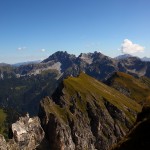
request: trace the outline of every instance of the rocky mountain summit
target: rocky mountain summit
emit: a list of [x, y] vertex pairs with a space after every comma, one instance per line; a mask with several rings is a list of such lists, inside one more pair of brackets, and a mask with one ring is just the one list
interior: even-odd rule
[[15, 71], [17, 74], [22, 75], [29, 74], [27, 75], [35, 74], [33, 75], [39, 74], [46, 70], [57, 70], [59, 75], [57, 76], [63, 76], [72, 75], [74, 76], [79, 75], [80, 72], [83, 71], [87, 74], [94, 77], [95, 78], [101, 80], [107, 79], [109, 77], [115, 72], [119, 71], [123, 72], [128, 73], [135, 76], [150, 76], [150, 62], [146, 62], [141, 60], [140, 58], [129, 55], [124, 56], [123, 59], [109, 58], [111, 57], [106, 56], [101, 53], [96, 51], [93, 53], [82, 53], [78, 56], [76, 57], [75, 55], [69, 54], [66, 52], [58, 51], [50, 56], [46, 59], [41, 62], [42, 63], [27, 65], [18, 67]]
[[28, 76], [41, 74], [46, 71], [54, 71], [58, 73], [58, 78], [62, 77], [63, 76], [73, 75], [74, 76], [79, 75], [80, 72], [83, 71], [87, 74], [99, 80], [103, 80], [108, 78], [115, 72], [119, 71], [123, 72], [128, 73], [135, 76], [150, 76], [150, 62], [146, 62], [141, 60], [140, 58], [129, 55], [125, 55], [115, 58], [111, 58], [107, 56], [106, 56], [99, 52], [89, 53], [82, 53], [78, 56], [73, 55], [66, 52], [60, 51], [58, 51], [50, 56], [46, 59], [41, 62], [34, 64], [33, 63], [16, 67], [12, 66], [9, 66], [9, 69], [5, 70], [3, 69], [7, 67], [5, 66], [0, 66], [0, 70], [1, 76], [5, 76], [6, 73], [10, 74], [10, 78], [14, 73], [17, 77], [24, 76], [28, 75]]

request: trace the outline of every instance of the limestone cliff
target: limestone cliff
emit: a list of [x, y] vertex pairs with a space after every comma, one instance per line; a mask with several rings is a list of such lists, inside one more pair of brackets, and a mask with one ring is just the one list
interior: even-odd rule
[[44, 139], [45, 134], [40, 124], [40, 121], [38, 117], [30, 118], [28, 115], [24, 117], [20, 117], [18, 121], [17, 122], [12, 124], [12, 135], [13, 135], [12, 139], [8, 140], [8, 142], [6, 142], [6, 141], [2, 135], [0, 135], [0, 149], [3, 150], [32, 150], [37, 148]]

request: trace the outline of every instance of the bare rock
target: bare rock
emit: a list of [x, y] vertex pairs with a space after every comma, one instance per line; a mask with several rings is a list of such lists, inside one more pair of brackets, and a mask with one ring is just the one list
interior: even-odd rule
[[16, 121], [18, 122], [12, 124], [12, 128], [13, 136], [14, 141], [18, 144], [20, 149], [35, 149], [40, 143], [43, 139], [45, 135], [45, 134], [40, 124], [40, 121], [38, 117], [30, 118], [28, 114], [27, 116], [23, 117], [20, 117], [19, 121]]
[[6, 141], [3, 135], [0, 135], [0, 150], [7, 150]]
[[40, 121], [38, 117], [36, 117], [30, 118], [28, 114], [24, 117], [20, 117], [18, 121], [17, 122], [12, 124], [12, 128], [13, 138], [11, 139], [7, 142], [6, 141], [2, 135], [0, 135], [0, 149], [3, 150], [32, 150], [37, 148], [44, 139], [45, 135], [45, 134], [40, 124]]

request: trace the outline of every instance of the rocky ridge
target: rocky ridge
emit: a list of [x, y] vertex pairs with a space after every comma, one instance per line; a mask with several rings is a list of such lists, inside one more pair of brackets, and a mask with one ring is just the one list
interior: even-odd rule
[[146, 77], [135, 78], [135, 77], [128, 74], [126, 74], [122, 72], [116, 72], [105, 82], [107, 85], [112, 87], [119, 91], [125, 95], [133, 100], [134, 100], [138, 103], [142, 105], [149, 104], [150, 104], [150, 79]]
[[112, 144], [116, 143], [120, 138], [122, 138], [133, 125], [135, 121], [137, 112], [139, 112], [141, 108], [137, 103], [126, 97], [115, 90], [82, 73], [79, 77], [75, 78], [74, 77], [70, 77], [63, 82], [54, 93], [51, 98], [47, 97], [41, 102], [41, 106], [39, 114], [40, 119], [47, 138], [50, 144], [50, 149], [67, 150], [80, 150], [85, 149], [96, 150], [94, 149], [102, 150], [106, 150], [110, 148]]

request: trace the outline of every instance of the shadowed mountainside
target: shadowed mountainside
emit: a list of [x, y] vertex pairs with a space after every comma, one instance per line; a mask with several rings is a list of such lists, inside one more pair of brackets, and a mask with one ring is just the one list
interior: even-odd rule
[[150, 79], [146, 77], [144, 77], [136, 78], [128, 74], [126, 74], [122, 72], [116, 72], [105, 82], [107, 85], [112, 87], [119, 91], [125, 95], [129, 97], [137, 102], [142, 105], [149, 104], [150, 104]]
[[138, 150], [149, 150], [150, 148], [150, 106], [145, 106], [144, 108], [143, 106], [142, 112], [138, 114], [137, 121], [137, 122], [133, 129], [130, 131], [128, 135], [123, 138], [123, 140], [121, 140], [118, 144], [114, 146], [111, 150], [135, 150], [133, 149]]

